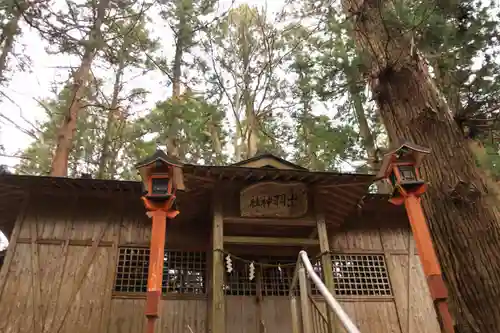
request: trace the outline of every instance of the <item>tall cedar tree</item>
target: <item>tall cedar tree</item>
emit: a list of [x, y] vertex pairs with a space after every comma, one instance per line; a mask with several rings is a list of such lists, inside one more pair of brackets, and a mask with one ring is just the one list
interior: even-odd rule
[[181, 111], [181, 89], [183, 77], [183, 72], [187, 64], [185, 58], [190, 51], [197, 43], [196, 38], [199, 33], [207, 28], [209, 24], [201, 18], [213, 13], [215, 8], [216, 0], [175, 0], [173, 1], [160, 1], [161, 6], [161, 10], [160, 14], [172, 30], [174, 37], [174, 58], [170, 67], [167, 71], [170, 80], [172, 84], [172, 99], [174, 110], [178, 112], [172, 119], [166, 130], [167, 134], [166, 142], [168, 154], [175, 156], [183, 157], [180, 150], [180, 138], [182, 129], [183, 115]]
[[210, 32], [204, 47], [210, 58], [208, 66], [212, 69], [207, 72], [207, 81], [211, 84], [212, 94], [221, 96], [220, 100], [227, 105], [236, 121], [236, 129], [233, 137], [234, 157], [236, 161], [252, 157], [257, 154], [259, 150], [267, 150], [279, 155], [283, 153], [275, 134], [279, 132], [282, 137], [288, 128], [285, 123], [275, 120], [284, 117], [280, 112], [282, 106], [277, 104], [283, 99], [277, 75], [277, 70], [283, 59], [283, 46], [277, 29], [271, 24], [263, 11], [244, 4], [229, 11], [228, 15], [221, 19]]
[[[68, 35], [64, 28], [68, 29], [67, 21], [63, 13], [57, 13], [56, 18], [63, 27], [53, 27], [53, 38], [60, 41], [62, 50], [68, 46], [68, 44], [73, 44], [73, 52], [77, 49], [76, 45], [83, 45], [79, 51], [81, 58], [81, 62], [79, 66], [72, 76], [71, 101], [68, 107], [63, 121], [60, 125], [57, 138], [57, 145], [53, 157], [51, 168], [50, 175], [62, 177], [66, 176], [68, 172], [68, 162], [73, 143], [77, 126], [78, 117], [85, 107], [83, 100], [85, 87], [89, 81], [92, 64], [99, 50], [103, 48], [104, 42], [102, 34], [102, 29], [110, 4], [110, 0], [101, 0], [98, 2], [92, 2], [91, 8], [94, 18], [84, 35], [88, 36], [86, 39], [78, 41]], [[73, 23], [76, 27], [80, 28], [82, 24], [81, 20], [77, 19], [78, 7], [75, 3], [68, 1], [68, 8], [69, 16], [75, 18]]]
[[474, 158], [461, 131], [452, 117], [450, 109], [429, 75], [424, 61], [392, 13], [391, 3], [386, 0], [369, 0], [363, 1], [343, 0], [344, 8], [354, 24], [354, 35], [359, 47], [368, 54], [371, 60], [370, 84], [392, 143], [404, 138], [432, 149], [432, 153], [422, 165], [423, 177], [431, 184], [423, 201], [425, 211], [433, 236], [434, 242], [455, 309], [455, 318], [459, 332], [498, 332], [500, 325], [500, 308], [497, 303], [500, 298], [500, 226], [488, 185], [475, 163]]

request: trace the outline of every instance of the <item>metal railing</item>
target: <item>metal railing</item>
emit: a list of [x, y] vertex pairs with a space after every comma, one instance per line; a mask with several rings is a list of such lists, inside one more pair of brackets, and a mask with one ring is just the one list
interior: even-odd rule
[[[361, 333], [347, 314], [333, 296], [321, 279], [315, 272], [307, 254], [305, 251], [300, 251], [298, 257], [297, 264], [290, 288], [290, 298], [292, 314], [292, 321], [293, 333], [332, 333], [332, 323], [329, 322], [328, 315], [323, 314], [318, 303], [311, 297], [309, 281], [306, 277], [309, 277], [325, 300], [327, 312], [331, 310], [343, 326], [347, 333]], [[297, 302], [297, 297], [296, 292], [298, 286], [300, 298], [300, 303]]]

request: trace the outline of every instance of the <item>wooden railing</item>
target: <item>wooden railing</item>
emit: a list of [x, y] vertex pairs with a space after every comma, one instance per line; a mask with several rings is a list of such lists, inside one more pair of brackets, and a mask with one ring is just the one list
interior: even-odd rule
[[[333, 325], [323, 313], [317, 303], [311, 296], [310, 290], [310, 283], [312, 282], [323, 297], [326, 305], [326, 311], [332, 311], [347, 333], [361, 333], [322, 281], [320, 277], [315, 272], [307, 254], [305, 251], [300, 251], [294, 275], [289, 292], [291, 305], [293, 333], [333, 333], [332, 330]], [[298, 295], [299, 301], [297, 300]]]

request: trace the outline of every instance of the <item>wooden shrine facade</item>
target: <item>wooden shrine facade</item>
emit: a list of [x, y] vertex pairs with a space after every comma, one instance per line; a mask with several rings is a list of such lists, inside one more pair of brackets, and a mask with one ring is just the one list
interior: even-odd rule
[[[373, 176], [365, 175], [310, 172], [268, 154], [228, 167], [184, 165], [183, 169], [187, 191], [178, 194], [179, 216], [167, 224], [162, 305], [156, 332], [168, 333], [241, 332], [249, 333], [292, 332], [288, 291], [299, 249], [305, 249], [317, 262], [318, 272], [323, 276], [321, 254], [330, 256], [336, 295], [362, 332], [437, 333], [439, 328], [404, 210], [388, 203], [385, 195], [367, 195]], [[125, 333], [143, 332], [145, 323], [144, 309], [151, 224], [140, 201], [141, 187], [138, 182], [3, 175], [0, 179], [0, 229], [9, 236], [10, 243], [0, 270], [0, 332], [11, 333], [92, 333], [96, 332]], [[318, 295], [316, 302], [323, 308], [322, 299]]]

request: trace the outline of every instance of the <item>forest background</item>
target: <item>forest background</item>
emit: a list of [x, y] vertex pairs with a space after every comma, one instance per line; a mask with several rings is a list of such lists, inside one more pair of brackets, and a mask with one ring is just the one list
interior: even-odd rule
[[[313, 170], [375, 172], [380, 156], [389, 145], [372, 93], [367, 84], [366, 54], [355, 48], [349, 20], [338, 1], [312, 0], [287, 1], [175, 0], [170, 1], [88, 0], [7, 0], [0, 7], [2, 30], [0, 41], [0, 149], [2, 172], [79, 177], [86, 173], [94, 178], [117, 179], [137, 179], [133, 164], [160, 146], [189, 163], [228, 165], [262, 152], [270, 152]], [[425, 59], [430, 72], [451, 108], [454, 118], [475, 151], [477, 163], [496, 181], [500, 176], [499, 104], [500, 92], [500, 27], [500, 4], [496, 1], [393, 0], [394, 12], [384, 20], [390, 26], [395, 19]]]

